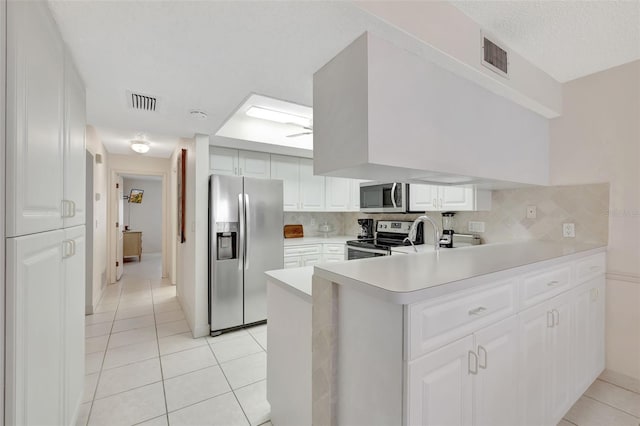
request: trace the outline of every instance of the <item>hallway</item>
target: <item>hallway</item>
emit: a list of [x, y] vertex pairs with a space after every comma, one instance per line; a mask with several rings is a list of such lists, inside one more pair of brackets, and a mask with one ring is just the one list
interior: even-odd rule
[[269, 418], [270, 408], [266, 398], [266, 324], [216, 337], [193, 339], [176, 296], [176, 287], [161, 277], [160, 254], [145, 254], [140, 262], [126, 262], [123, 278], [116, 284], [108, 286], [94, 315], [86, 316], [86, 343], [85, 392], [77, 425], [84, 425], [255, 425], [270, 425]]

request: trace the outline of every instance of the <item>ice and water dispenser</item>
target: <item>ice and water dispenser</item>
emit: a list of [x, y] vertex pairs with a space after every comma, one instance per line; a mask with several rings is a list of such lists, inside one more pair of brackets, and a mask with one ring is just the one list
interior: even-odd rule
[[221, 260], [236, 259], [237, 257], [238, 222], [216, 222], [216, 260]]

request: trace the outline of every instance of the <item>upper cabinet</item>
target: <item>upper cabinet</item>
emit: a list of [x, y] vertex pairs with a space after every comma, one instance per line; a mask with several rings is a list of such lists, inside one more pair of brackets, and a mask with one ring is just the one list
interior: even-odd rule
[[63, 215], [69, 215], [70, 205], [63, 201], [63, 142], [65, 49], [61, 38], [44, 2], [7, 2], [7, 90], [6, 151], [7, 181], [14, 183], [7, 186], [6, 236], [10, 237], [63, 228]]
[[325, 198], [325, 185], [323, 176], [314, 176], [312, 160], [303, 158], [275, 155], [271, 155], [271, 177], [274, 179], [281, 179], [284, 183], [284, 211], [322, 211], [325, 207], [324, 196]]
[[431, 211], [476, 211], [491, 210], [491, 191], [487, 190], [482, 190], [471, 187], [457, 186], [442, 186], [415, 184], [409, 184], [409, 201], [410, 211], [414, 212]]
[[415, 54], [366, 32], [314, 74], [313, 93], [314, 127], [314, 157], [316, 173], [329, 176], [391, 181], [427, 180], [435, 184], [459, 184], [498, 181], [516, 186], [524, 184], [545, 185], [549, 183], [549, 136], [547, 119], [433, 63]]
[[262, 178], [271, 178], [270, 165], [270, 154], [261, 152], [247, 151], [233, 149], [220, 147], [210, 147], [210, 173], [222, 175], [232, 175]]

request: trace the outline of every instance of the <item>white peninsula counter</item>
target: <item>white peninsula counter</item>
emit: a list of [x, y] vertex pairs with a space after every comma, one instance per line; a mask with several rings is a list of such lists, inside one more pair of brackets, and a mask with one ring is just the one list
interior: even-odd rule
[[344, 425], [555, 425], [604, 368], [604, 321], [605, 247], [531, 241], [487, 245], [319, 265], [315, 267], [313, 279], [313, 424]]

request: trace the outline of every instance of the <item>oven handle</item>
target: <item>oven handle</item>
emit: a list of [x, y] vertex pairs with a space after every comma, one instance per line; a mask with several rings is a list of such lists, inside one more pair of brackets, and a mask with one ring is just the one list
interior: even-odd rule
[[347, 250], [355, 250], [370, 253], [380, 254], [387, 255], [391, 255], [390, 250], [375, 249], [371, 249], [353, 246], [351, 246], [347, 244]]

